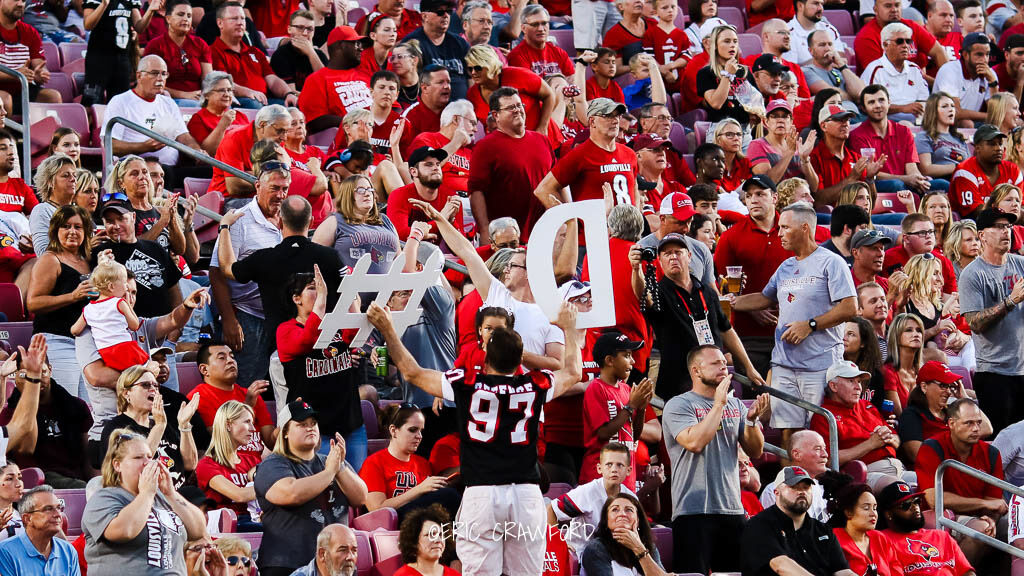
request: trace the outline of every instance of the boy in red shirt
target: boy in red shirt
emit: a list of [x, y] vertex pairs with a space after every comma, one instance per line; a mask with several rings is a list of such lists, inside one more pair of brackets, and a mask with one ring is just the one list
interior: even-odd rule
[[689, 39], [683, 31], [676, 27], [674, 23], [678, 13], [678, 0], [655, 0], [654, 4], [657, 24], [653, 26], [648, 26], [643, 38], [643, 46], [645, 51], [652, 52], [667, 86], [674, 92], [678, 91], [678, 84], [680, 80], [679, 71], [690, 61], [686, 51], [691, 45]]
[[614, 80], [617, 73], [616, 52], [609, 48], [602, 47], [592, 51], [586, 51], [580, 56], [581, 60], [592, 66], [593, 77], [586, 81], [586, 98], [588, 102], [601, 97], [608, 98], [618, 103], [624, 103], [624, 95], [622, 89]]

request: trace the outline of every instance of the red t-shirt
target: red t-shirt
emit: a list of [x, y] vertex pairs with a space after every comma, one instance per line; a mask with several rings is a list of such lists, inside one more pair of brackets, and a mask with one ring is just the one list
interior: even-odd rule
[[29, 186], [21, 178], [9, 177], [7, 181], [0, 184], [0, 211], [9, 212], [21, 212], [27, 216], [39, 202], [38, 198]]
[[593, 76], [587, 80], [585, 85], [586, 99], [590, 101], [597, 98], [602, 97], [608, 98], [618, 103], [624, 103], [624, 94], [619, 84], [613, 80], [609, 80], [607, 88], [601, 88], [596, 78]]
[[[190, 401], [196, 393], [200, 395], [200, 401], [197, 411], [207, 427], [212, 427], [217, 410], [230, 399], [245, 403], [246, 390], [237, 384], [228, 392], [204, 382], [198, 386], [187, 395]], [[269, 412], [263, 399], [258, 397], [254, 409], [255, 419], [254, 424], [257, 429], [253, 434], [252, 439], [249, 444], [238, 449], [238, 453], [249, 452], [261, 456], [264, 448], [259, 429], [264, 426], [274, 426], [275, 422]]]
[[[629, 45], [642, 43], [647, 30], [656, 26], [654, 21], [641, 17], [641, 21], [644, 25], [645, 32], [639, 36], [635, 35], [624, 26], [621, 21], [610, 28], [603, 38], [602, 46], [615, 50], [621, 59], [623, 49]], [[628, 62], [623, 63], [628, 65]]]
[[242, 86], [261, 93], [267, 93], [266, 77], [274, 73], [264, 53], [244, 43], [241, 43], [241, 52], [230, 49], [219, 36], [212, 46], [212, 66], [214, 70], [223, 71], [231, 74], [235, 85]]
[[[584, 447], [584, 429], [583, 422], [580, 416], [583, 412], [584, 406], [584, 394], [561, 395], [546, 403], [544, 408], [545, 416], [543, 431], [545, 443], [551, 443], [574, 447]], [[600, 370], [592, 358], [592, 346], [587, 346], [581, 350], [583, 366], [582, 382], [590, 382], [599, 376]]]
[[[993, 71], [997, 74], [997, 78], [1000, 86], [1016, 86], [1016, 78], [1009, 73], [1005, 61], [993, 67]], [[1003, 37], [1005, 40], [1006, 36]]]
[[[949, 60], [955, 60], [959, 59], [963, 38], [961, 31], [953, 31], [942, 38], [936, 37], [936, 41], [944, 47], [947, 56]], [[937, 74], [938, 68], [934, 62], [930, 62], [926, 71], [927, 75], [933, 77]]]
[[464, 347], [471, 345], [478, 345], [478, 335], [476, 330], [475, 319], [476, 314], [482, 305], [483, 300], [478, 291], [474, 290], [462, 298], [457, 305], [455, 322], [458, 335], [458, 347], [461, 351]]
[[[403, 242], [408, 237], [412, 223], [416, 221], [429, 222], [433, 233], [437, 233], [437, 225], [421, 211], [410, 204], [409, 198], [420, 198], [414, 183], [395, 189], [388, 198], [386, 214], [394, 226], [398, 236]], [[438, 192], [434, 200], [428, 202], [438, 211], [442, 210], [451, 194], [445, 191], [442, 187]], [[463, 229], [462, 213], [460, 210], [455, 219], [454, 226], [459, 230]]]
[[853, 166], [860, 157], [859, 152], [854, 150], [848, 141], [844, 146], [842, 160], [833, 154], [826, 145], [825, 140], [821, 138], [815, 146], [811, 153], [810, 158], [813, 167], [819, 177], [819, 191], [837, 184], [851, 174]]
[[[894, 271], [902, 269], [905, 264], [909, 261], [910, 255], [902, 245], [888, 249], [885, 253], [883, 264], [883, 272], [886, 277], [890, 276]], [[944, 280], [944, 284], [942, 290], [944, 294], [951, 294], [957, 291], [957, 284], [955, 271], [950, 260], [943, 255], [940, 248], [934, 248], [931, 253], [939, 260], [943, 274]]]
[[[525, 109], [525, 124], [528, 129], [536, 129], [541, 109], [541, 101], [539, 95], [543, 81], [541, 77], [527, 69], [508, 66], [504, 68], [500, 74], [499, 81], [501, 86], [514, 88], [518, 90]], [[473, 85], [467, 92], [466, 98], [473, 104], [477, 119], [481, 122], [486, 123], [490, 110], [488, 102], [484, 100], [479, 85]]]
[[525, 68], [542, 77], [551, 74], [559, 73], [571, 78], [575, 71], [574, 65], [566, 51], [551, 42], [546, 42], [541, 50], [535, 49], [523, 41], [515, 48], [510, 51], [507, 57], [509, 65], [513, 67]]
[[[714, 259], [717, 273], [724, 277], [728, 266], [742, 266], [747, 278], [742, 294], [760, 293], [782, 262], [795, 254], [783, 248], [779, 234], [777, 215], [770, 231], [766, 232], [758, 227], [750, 217], [746, 215], [744, 219], [725, 231], [721, 236], [714, 255]], [[772, 337], [776, 326], [765, 326], [755, 321], [749, 313], [733, 311], [732, 325], [738, 334], [745, 337]]]
[[961, 576], [974, 570], [953, 537], [943, 530], [924, 529], [909, 533], [899, 533], [889, 529], [880, 531], [892, 544], [899, 565], [903, 565], [903, 575], [908, 576]]
[[749, 158], [745, 156], [741, 157], [735, 156], [731, 172], [727, 167], [722, 179], [715, 182], [725, 191], [730, 192], [740, 189], [744, 182], [752, 176], [751, 165]]
[[198, 487], [202, 489], [210, 499], [214, 500], [217, 508], [230, 508], [240, 515], [247, 514], [247, 504], [243, 502], [233, 502], [228, 497], [212, 488], [209, 483], [215, 476], [222, 476], [237, 487], [244, 488], [249, 482], [247, 473], [261, 462], [261, 455], [240, 450], [236, 453], [240, 460], [239, 464], [232, 468], [221, 465], [212, 458], [207, 456], [200, 460], [195, 471]]
[[[1001, 458], [998, 449], [981, 439], [972, 448], [966, 459], [961, 459], [953, 445], [950, 432], [947, 431], [924, 441], [919, 449], [915, 465], [915, 470], [918, 476], [918, 490], [924, 491], [935, 487], [935, 471], [944, 459], [954, 459], [982, 472], [992, 475], [999, 479], [1004, 479], [1004, 472]], [[1002, 492], [999, 488], [953, 469], [945, 471], [943, 479], [944, 490], [965, 497], [974, 498], [995, 499], [1002, 498]]]
[[1019, 188], [1022, 184], [1023, 178], [1020, 170], [1016, 164], [1004, 160], [999, 165], [997, 181], [992, 183], [978, 164], [977, 157], [973, 156], [958, 164], [951, 180], [949, 198], [952, 210], [956, 212], [963, 218], [967, 218], [977, 209], [983, 206], [995, 187], [1003, 183], [1010, 183]]
[[[402, 116], [408, 120], [413, 134], [428, 132], [436, 132], [440, 130], [440, 118], [441, 110], [436, 113], [431, 110], [419, 99], [407, 108], [406, 108]], [[405, 131], [410, 131], [408, 126]]]
[[187, 35], [180, 47], [166, 34], [155, 38], [148, 43], [145, 50], [146, 55], [154, 54], [159, 56], [165, 61], [169, 75], [166, 82], [167, 87], [175, 90], [186, 91], [200, 91], [201, 84], [203, 63], [212, 64], [212, 52], [210, 47], [204, 40], [193, 34]]
[[888, 120], [887, 134], [883, 137], [877, 135], [870, 122], [861, 122], [858, 127], [852, 130], [849, 136], [848, 147], [859, 151], [865, 148], [873, 148], [875, 152], [875, 159], [884, 154], [888, 157], [881, 170], [887, 173], [897, 175], [906, 175], [906, 164], [911, 163], [916, 163], [920, 162], [915, 143], [914, 136], [906, 126]]
[[657, 25], [650, 25], [646, 30], [642, 40], [645, 51], [652, 53], [659, 65], [669, 64], [679, 58], [685, 57], [684, 53], [691, 45], [688, 37], [681, 29], [674, 27], [667, 32]]
[[[397, 31], [397, 37], [399, 41], [422, 25], [422, 18], [420, 12], [411, 9], [403, 8], [400, 21], [396, 21]], [[379, 10], [379, 6], [374, 6], [373, 11], [368, 14], [361, 17], [357, 22], [355, 27], [357, 31], [363, 34], [368, 34], [366, 28], [373, 19], [382, 14]]]
[[[636, 205], [636, 175], [638, 170], [636, 153], [623, 144], [616, 142], [614, 151], [609, 151], [600, 147], [591, 139], [587, 139], [558, 161], [550, 171], [560, 186], [569, 186], [573, 200], [578, 201], [604, 198], [603, 184], [610, 183], [615, 197], [615, 204], [625, 204]], [[584, 231], [580, 229], [580, 245], [585, 247]]]
[[[19, 19], [17, 20], [13, 29], [7, 29], [0, 25], [0, 63], [13, 69], [19, 69], [34, 59], [40, 60], [45, 58], [42, 49], [42, 40], [38, 31], [32, 26]], [[20, 94], [20, 83], [11, 79], [0, 80], [0, 88], [15, 94]]]
[[741, 493], [741, 502], [743, 506], [746, 519], [749, 519], [755, 516], [764, 510], [763, 506], [760, 501], [756, 493], [748, 490], [743, 490]]
[[[855, 39], [854, 44], [858, 70], [863, 70], [872, 62], [882, 57], [883, 53], [880, 36], [882, 31], [878, 18], [873, 18], [864, 25], [858, 33]], [[916, 64], [923, 70], [927, 68], [928, 54], [936, 43], [935, 37], [919, 24], [903, 18], [902, 23], [911, 28], [913, 41], [910, 45], [910, 56], [908, 60]]]
[[415, 454], [411, 455], [408, 462], [404, 462], [393, 456], [388, 450], [384, 449], [370, 455], [364, 462], [358, 474], [366, 484], [368, 492], [379, 492], [385, 494], [385, 499], [389, 499], [409, 491], [431, 475], [430, 463], [424, 458]]
[[890, 363], [885, 363], [882, 368], [883, 386], [885, 391], [895, 391], [902, 407], [909, 406], [909, 392], [902, 382], [899, 377], [898, 370]]
[[[598, 440], [598, 429], [615, 418], [619, 410], [628, 404], [631, 388], [626, 382], [621, 381], [611, 386], [599, 378], [594, 378], [589, 384], [583, 396], [583, 429], [586, 449], [581, 468], [579, 483], [583, 484], [598, 477], [596, 466], [599, 461], [600, 451], [607, 442]], [[631, 451], [632, 471], [629, 475], [622, 484], [631, 490], [635, 490], [636, 472], [635, 454], [637, 447], [633, 434], [632, 424], [627, 421], [611, 439], [627, 446]]]
[[[244, 172], [251, 172], [252, 168], [250, 153], [251, 149], [254, 144], [254, 123], [248, 123], [244, 126], [229, 128], [217, 150], [215, 158]], [[208, 190], [222, 192], [226, 197], [230, 196], [227, 192], [225, 182], [225, 173], [214, 165], [212, 179]]]
[[533, 192], [555, 163], [555, 156], [547, 137], [535, 131], [527, 130], [522, 138], [515, 138], [495, 129], [473, 147], [468, 184], [469, 192], [482, 192], [490, 221], [506, 216], [514, 218], [520, 226], [522, 242], [528, 238], [532, 225], [543, 212], [543, 207]]
[[327, 115], [343, 117], [351, 110], [370, 108], [372, 104], [372, 98], [369, 86], [370, 77], [359, 69], [335, 70], [326, 67], [316, 71], [307, 78], [298, 99], [298, 106], [309, 121]]
[[869, 542], [870, 557], [863, 552], [852, 539], [844, 528], [833, 528], [834, 533], [852, 571], [856, 574], [866, 574], [869, 565], [875, 565], [878, 576], [902, 576], [903, 572], [899, 568], [899, 563], [892, 541], [877, 530], [869, 530], [867, 534]]
[[[464, 146], [448, 157], [442, 168], [443, 177], [442, 190], [446, 191], [449, 196], [460, 192], [469, 192], [469, 178], [472, 152], [469, 147]], [[409, 146], [410, 151], [415, 150], [423, 146], [428, 146], [439, 149], [447, 145], [452, 141], [439, 132], [417, 134]]]
[[[201, 144], [216, 128], [221, 118], [216, 116], [206, 108], [202, 108], [197, 112], [192, 115], [187, 125], [189, 133]], [[244, 126], [249, 124], [250, 122], [247, 116], [241, 113], [236, 113], [234, 120], [228, 129], [238, 126]]]
[[[376, 59], [375, 52], [372, 48], [366, 48], [362, 53], [359, 66], [356, 68], [365, 74], [371, 78], [373, 74], [382, 69]], [[385, 66], [383, 69], [392, 70], [391, 62], [385, 62]]]
[[[853, 408], [848, 408], [829, 398], [825, 398], [822, 402], [822, 407], [832, 412], [836, 420], [839, 450], [844, 450], [855, 446], [867, 440], [871, 435], [876, 427], [886, 425], [876, 407], [866, 400], [859, 400]], [[873, 450], [858, 459], [868, 464], [890, 457], [896, 458], [896, 451], [891, 445], [887, 445]], [[821, 434], [828, 446], [830, 436], [827, 422], [822, 416], [815, 414], [811, 420], [809, 428]]]
[[450, 433], [437, 441], [431, 451], [429, 463], [433, 474], [439, 474], [444, 471], [453, 468], [458, 468], [460, 465], [460, 439], [458, 433]]
[[251, 13], [253, 22], [259, 30], [269, 38], [288, 36], [289, 16], [296, 10], [300, 8], [300, 0], [277, 0], [270, 2], [259, 2], [247, 7]]
[[782, 1], [771, 2], [768, 7], [760, 12], [755, 12], [752, 8], [752, 0], [746, 0], [746, 10], [747, 18], [749, 22], [748, 26], [752, 27], [773, 18], [777, 18], [787, 22], [794, 18], [795, 14], [795, 8], [794, 3]]
[[[404, 565], [392, 574], [394, 576], [424, 576], [417, 570], [409, 565]], [[441, 576], [460, 576], [461, 573], [447, 566], [442, 565], [443, 571]]]

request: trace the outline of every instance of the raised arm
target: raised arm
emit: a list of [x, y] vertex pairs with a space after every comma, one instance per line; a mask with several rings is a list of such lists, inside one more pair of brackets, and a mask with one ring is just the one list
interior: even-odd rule
[[409, 382], [435, 397], [443, 397], [442, 381], [443, 373], [439, 371], [422, 368], [404, 345], [392, 322], [390, 310], [379, 306], [376, 302], [372, 302], [366, 313], [368, 321], [383, 335], [387, 345], [389, 356], [405, 379]]
[[[19, 345], [19, 353], [25, 373], [21, 398], [17, 405], [7, 426], [9, 441], [7, 450], [22, 453], [30, 453], [34, 451], [38, 435], [38, 426], [36, 418], [39, 404], [40, 386], [40, 381], [48, 347], [45, 337], [37, 332], [31, 339], [28, 351]], [[35, 382], [29, 381], [33, 378]]]
[[553, 382], [554, 390], [553, 397], [557, 397], [563, 394], [578, 383], [582, 377], [582, 364], [580, 344], [578, 340], [576, 327], [577, 311], [576, 306], [570, 303], [563, 302], [559, 311], [555, 324], [561, 328], [565, 335], [565, 344], [562, 368], [555, 372]]
[[241, 216], [241, 212], [237, 210], [232, 210], [222, 217], [219, 227], [219, 233], [217, 249], [218, 266], [222, 274], [229, 279], [234, 280], [232, 267], [236, 260], [230, 236], [230, 228]]
[[498, 281], [490, 273], [485, 263], [469, 240], [452, 225], [450, 221], [430, 204], [417, 199], [409, 199], [410, 204], [419, 209], [436, 223], [438, 230], [445, 242], [454, 254], [464, 261], [473, 284], [483, 299], [486, 299], [492, 281]]

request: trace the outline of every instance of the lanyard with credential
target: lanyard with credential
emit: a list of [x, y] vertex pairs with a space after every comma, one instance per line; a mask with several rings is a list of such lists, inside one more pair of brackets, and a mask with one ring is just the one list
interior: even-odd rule
[[[691, 320], [696, 321], [686, 301], [686, 297], [684, 293], [677, 286], [675, 288], [680, 297], [681, 301], [687, 312], [691, 316]], [[705, 321], [708, 317], [708, 308], [706, 302], [705, 297], [702, 290], [698, 289], [698, 293], [700, 297], [703, 309]]]

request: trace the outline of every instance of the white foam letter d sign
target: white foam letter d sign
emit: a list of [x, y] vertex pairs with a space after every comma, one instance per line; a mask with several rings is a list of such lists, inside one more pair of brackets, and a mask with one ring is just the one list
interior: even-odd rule
[[552, 321], [556, 319], [560, 302], [554, 275], [552, 256], [555, 239], [562, 224], [572, 218], [579, 220], [584, 226], [593, 306], [591, 311], [578, 315], [577, 328], [593, 328], [615, 325], [615, 304], [613, 295], [607, 227], [604, 200], [589, 200], [559, 205], [545, 211], [541, 218], [534, 225], [530, 235], [527, 256], [527, 271], [531, 288], [536, 302]]

